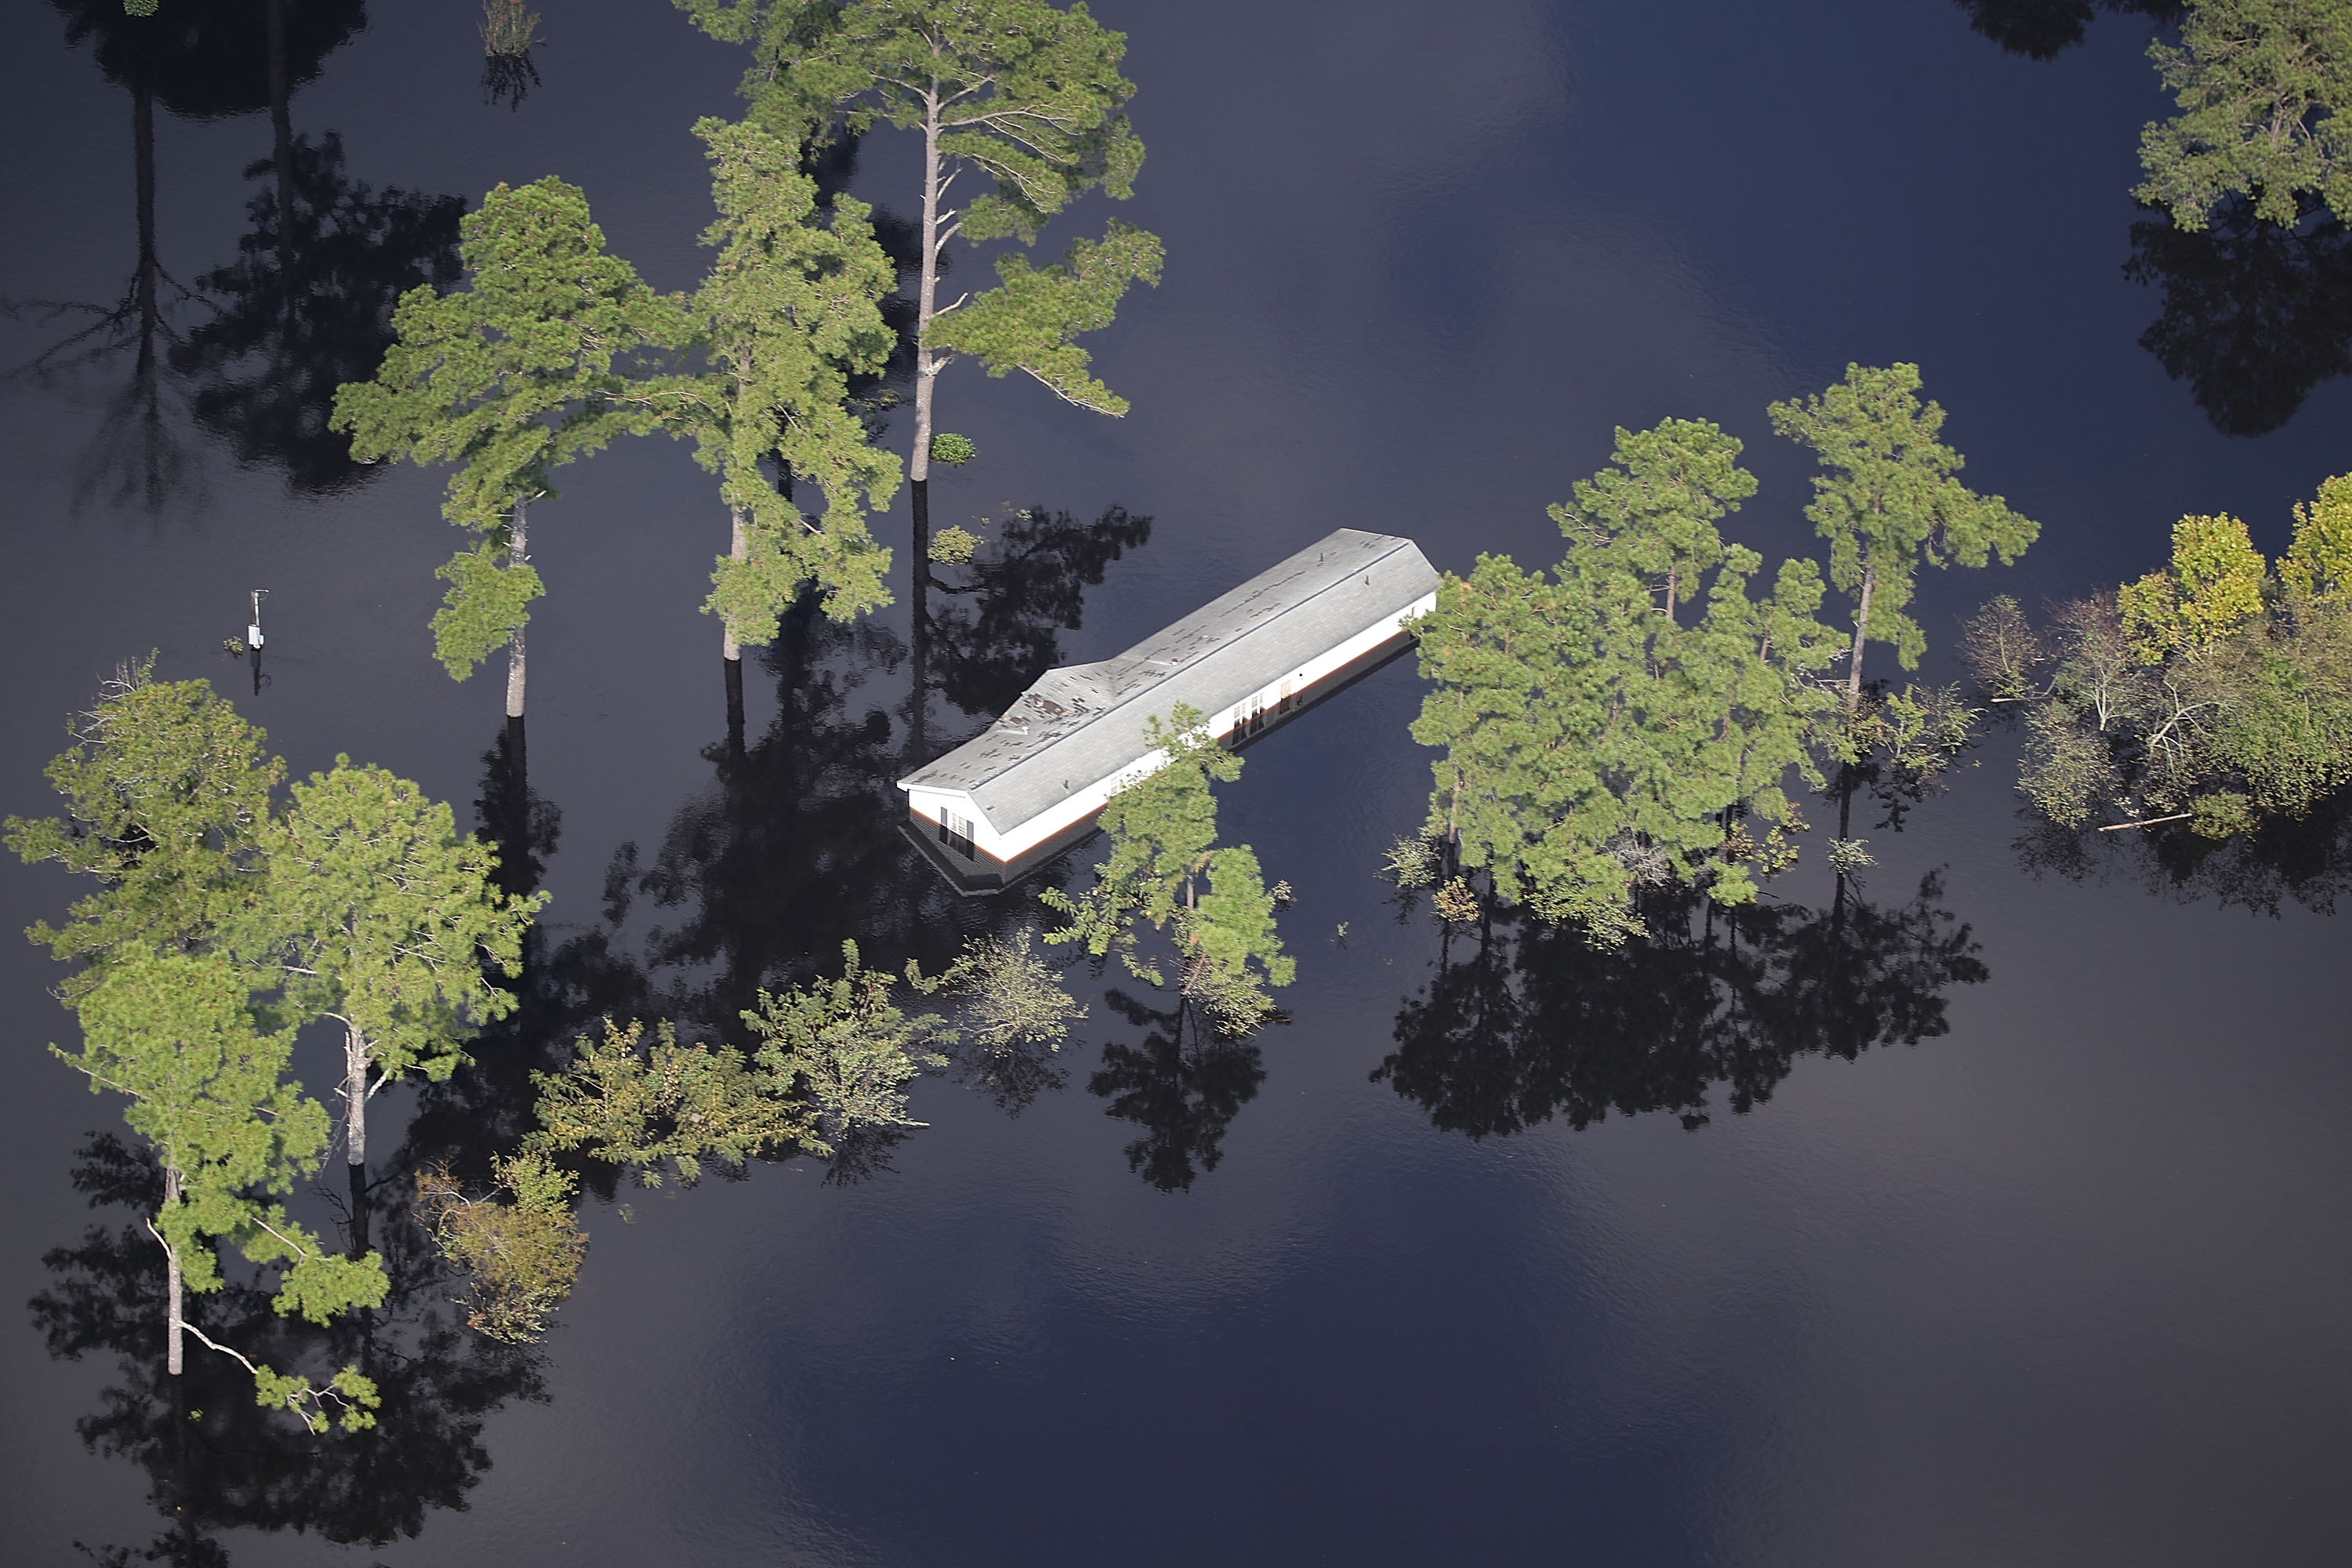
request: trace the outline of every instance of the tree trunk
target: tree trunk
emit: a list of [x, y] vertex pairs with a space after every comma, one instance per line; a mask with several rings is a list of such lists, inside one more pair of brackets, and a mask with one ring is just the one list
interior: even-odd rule
[[[930, 441], [933, 432], [933, 395], [937, 370], [930, 342], [939, 270], [941, 163], [940, 100], [935, 83], [929, 95], [925, 125], [920, 261], [918, 299], [914, 442], [909, 468], [919, 530], [927, 528], [927, 488]], [[927, 541], [918, 534], [917, 566], [927, 557]]]
[[[166, 1243], [167, 1307], [166, 1367], [169, 1375], [177, 1379], [184, 1372], [184, 1282], [181, 1264], [175, 1250]], [[180, 1173], [167, 1164], [164, 1169], [164, 1198], [167, 1208], [177, 1206], [181, 1194]]]
[[[730, 510], [730, 559], [738, 563], [748, 560], [748, 532], [744, 509], [738, 505]], [[732, 621], [722, 616], [722, 658], [730, 664], [740, 666], [740, 649]]]
[[[744, 719], [740, 647], [732, 624], [722, 616], [722, 660], [730, 757], [740, 760], [744, 752]], [[748, 531], [743, 509], [739, 506], [730, 510], [730, 559], [740, 563], [748, 559]]]
[[367, 1042], [360, 1028], [346, 1024], [346, 1122], [347, 1163], [352, 1166], [363, 1166], [366, 1159], [365, 1110], [367, 1096]]
[[266, 0], [268, 89], [273, 128], [277, 195], [278, 213], [277, 247], [285, 321], [289, 331], [295, 322], [297, 292], [294, 272], [294, 197], [290, 121], [285, 42], [285, 0]]
[[[510, 635], [505, 712], [509, 720], [519, 720], [524, 716], [527, 670], [525, 628], [519, 625]], [[529, 561], [527, 533], [527, 500], [518, 499], [514, 507], [508, 553], [510, 565], [527, 564]]]
[[1847, 708], [1850, 714], [1857, 710], [1862, 693], [1864, 647], [1874, 586], [1874, 568], [1866, 567], [1861, 588], [1855, 620], [1847, 685]]
[[935, 82], [929, 91], [925, 123], [920, 265], [919, 273], [914, 437], [908, 472], [913, 529], [911, 571], [913, 605], [910, 670], [913, 685], [909, 726], [910, 755], [920, 762], [926, 750], [928, 659], [927, 599], [929, 530], [928, 483], [930, 446], [934, 430], [934, 393], [939, 363], [930, 348], [939, 268], [942, 162], [939, 95]]
[[366, 1039], [361, 1029], [346, 1024], [346, 1132], [348, 1177], [352, 1208], [350, 1255], [354, 1260], [364, 1257], [367, 1249], [366, 1173], [366, 1107], [368, 1089], [368, 1062]]

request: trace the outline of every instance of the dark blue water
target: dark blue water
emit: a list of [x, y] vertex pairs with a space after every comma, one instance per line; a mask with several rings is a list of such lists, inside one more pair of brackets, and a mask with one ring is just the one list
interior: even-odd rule
[[[1524, 948], [1517, 990], [1584, 1022], [1527, 1058], [1398, 1038], [1412, 997], [1477, 973], [1375, 874], [1429, 788], [1407, 659], [1254, 748], [1223, 821], [1297, 889], [1287, 1026], [1177, 1069], [1097, 994], [1050, 1088], [1013, 1117], [970, 1084], [925, 1082], [919, 1131], [856, 1183], [808, 1161], [584, 1210], [594, 1240], [583, 1282], [536, 1362], [414, 1338], [435, 1293], [407, 1302], [408, 1409], [373, 1445], [288, 1441], [198, 1458], [137, 1355], [58, 1356], [23, 1302], [91, 1273], [83, 1232], [75, 1151], [117, 1115], [40, 1049], [68, 1031], [44, 952], [0, 943], [10, 1015], [0, 1282], [0, 1513], [10, 1562], [47, 1563], [192, 1532], [242, 1563], [1284, 1563], [2168, 1564], [2341, 1563], [2352, 1385], [2340, 1307], [2352, 1276], [2352, 1078], [2334, 921], [2260, 876], [2040, 875], [2018, 855], [2010, 740], [1891, 834], [1843, 932], [1878, 930], [1889, 968], [1934, 936], [1947, 958], [1887, 983], [1926, 1018], [1919, 1037], [1813, 1018], [1712, 1066], [1679, 1057], [1670, 1006], [1692, 963], [1603, 972], [1559, 945]], [[1606, 458], [1612, 426], [1706, 416], [1741, 435], [1764, 488], [1735, 531], [1770, 555], [1810, 547], [1802, 454], [1769, 435], [1763, 409], [1864, 363], [1916, 360], [1977, 484], [2044, 524], [2019, 567], [1923, 584], [1930, 675], [1951, 678], [1958, 617], [1991, 592], [2064, 596], [2147, 570], [2181, 512], [2234, 510], [2275, 551], [2294, 500], [2352, 461], [2352, 384], [2322, 379], [2288, 417], [2269, 371], [2206, 402], [2140, 345], [2162, 291], [2128, 278], [2138, 127], [2163, 110], [2140, 18], [2104, 16], [2052, 62], [2002, 53], [1948, 0], [1811, 5], [1103, 5], [1126, 31], [1148, 163], [1126, 216], [1166, 239], [1168, 279], [1090, 345], [1134, 414], [1115, 424], [960, 366], [940, 411], [983, 455], [937, 483], [940, 523], [1020, 508], [1150, 515], [1150, 540], [1107, 564], [1057, 657], [1098, 658], [1339, 525], [1409, 533], [1448, 569], [1488, 550], [1553, 559], [1546, 505]], [[928, 883], [891, 836], [907, 696], [903, 606], [856, 647], [808, 641], [746, 668], [751, 757], [728, 761], [715, 626], [695, 611], [726, 520], [684, 450], [644, 443], [568, 470], [532, 541], [551, 591], [533, 621], [530, 785], [562, 816], [545, 879], [579, 984], [689, 1012], [734, 980], [792, 974], [850, 934], [893, 961], [989, 917]], [[0, 737], [0, 805], [38, 813], [62, 719], [126, 656], [220, 682], [301, 772], [349, 751], [468, 807], [500, 727], [495, 676], [453, 685], [428, 658], [435, 567], [452, 546], [431, 473], [289, 494], [284, 460], [242, 468], [196, 417], [197, 374], [158, 374], [150, 423], [129, 340], [78, 370], [5, 387], [6, 612], [18, 670]], [[383, 4], [290, 100], [297, 132], [340, 132], [350, 178], [436, 195], [559, 174], [584, 186], [614, 246], [665, 289], [690, 285], [708, 205], [692, 120], [731, 110], [740, 60], [658, 3], [549, 5], [540, 82], [518, 110], [483, 105], [471, 11]], [[8, 299], [116, 304], [139, 261], [130, 96], [33, 4], [4, 18]], [[156, 246], [162, 272], [188, 285], [235, 258], [268, 115], [191, 119], [155, 113]], [[1814, 868], [1785, 879], [1775, 963], [1820, 950], [1832, 889]], [[71, 889], [51, 868], [5, 874], [5, 925], [54, 914]], [[909, 208], [909, 147], [875, 136], [854, 189]], [[0, 336], [16, 366], [92, 320], [23, 306]], [[267, 586], [268, 688], [216, 650]], [[625, 844], [654, 872], [617, 929], [602, 924], [607, 867]], [[974, 721], [935, 694], [934, 727]]]

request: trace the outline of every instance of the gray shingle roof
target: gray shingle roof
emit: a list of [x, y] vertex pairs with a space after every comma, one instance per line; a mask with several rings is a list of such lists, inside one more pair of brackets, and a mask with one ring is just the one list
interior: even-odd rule
[[1048, 670], [986, 732], [898, 781], [902, 787], [929, 787], [968, 792], [996, 831], [1008, 833], [1066, 797], [1141, 759], [1145, 720], [1185, 702], [1213, 717], [1434, 591], [1438, 576], [1412, 540], [1342, 528], [1108, 660]]

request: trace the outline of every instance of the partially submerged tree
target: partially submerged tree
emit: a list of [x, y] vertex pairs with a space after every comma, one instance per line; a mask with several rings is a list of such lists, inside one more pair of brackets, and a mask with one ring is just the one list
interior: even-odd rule
[[674, 332], [675, 306], [653, 293], [626, 261], [610, 255], [580, 189], [551, 176], [517, 189], [500, 184], [460, 225], [468, 286], [446, 295], [421, 287], [404, 297], [393, 320], [395, 341], [373, 381], [345, 384], [336, 395], [333, 425], [351, 433], [354, 457], [453, 464], [444, 515], [478, 540], [438, 571], [451, 585], [433, 625], [436, 654], [454, 679], [464, 679], [502, 643], [509, 650], [506, 713], [518, 723], [525, 714], [527, 606], [544, 591], [529, 550], [529, 505], [551, 493], [551, 471], [625, 434], [652, 428], [651, 412], [622, 395], [635, 388], [632, 360]]
[[1996, 552], [2004, 564], [2012, 562], [2039, 536], [2039, 524], [2013, 511], [2000, 497], [1976, 494], [1955, 478], [1965, 459], [1939, 439], [1946, 415], [1937, 404], [1919, 400], [1920, 375], [1915, 363], [1876, 368], [1849, 364], [1844, 381], [1811, 398], [1773, 404], [1769, 411], [1776, 432], [1813, 450], [1825, 471], [1814, 478], [1815, 500], [1806, 511], [1831, 547], [1830, 580], [1855, 601], [1845, 691], [1849, 710], [1859, 705], [1863, 692], [1864, 645], [1872, 639], [1893, 645], [1903, 668], [1915, 668], [1925, 647], [1925, 633], [1908, 612], [1918, 565], [1982, 567]]
[[551, 1315], [568, 1296], [577, 1278], [587, 1246], [572, 1203], [577, 1179], [532, 1153], [496, 1158], [497, 1189], [482, 1195], [469, 1194], [444, 1164], [416, 1174], [416, 1213], [434, 1237], [445, 1259], [467, 1288], [467, 1325], [494, 1340], [523, 1344], [544, 1338]]
[[366, 1164], [366, 1103], [374, 1093], [414, 1069], [442, 1079], [463, 1059], [463, 1041], [479, 1025], [504, 1016], [517, 1005], [511, 993], [491, 984], [484, 970], [517, 973], [522, 932], [548, 895], [510, 899], [493, 881], [495, 856], [479, 839], [455, 832], [451, 810], [388, 772], [338, 757], [335, 768], [293, 786], [291, 802], [265, 835], [268, 893], [242, 916], [230, 940], [244, 957], [276, 970], [286, 1011], [296, 1020], [336, 1019], [344, 1032], [345, 1155], [356, 1187]]
[[2352, 779], [2352, 475], [2324, 483], [2315, 502], [2296, 507], [2294, 544], [2277, 563], [2265, 562], [2236, 518], [2186, 516], [2175, 526], [2170, 565], [2114, 592], [2057, 607], [2046, 629], [2034, 628], [2012, 603], [1995, 600], [1975, 621], [1969, 644], [1980, 684], [1998, 701], [2022, 706], [2028, 735], [2019, 788], [2053, 824], [2067, 833], [2186, 824], [2190, 833], [2215, 840], [2246, 834], [2275, 819], [2301, 819]]
[[[954, 1043], [954, 1030], [935, 1015], [905, 1013], [894, 1002], [889, 974], [863, 968], [856, 942], [844, 942], [842, 974], [776, 993], [761, 990], [755, 1007], [741, 1016], [758, 1043], [752, 1059], [771, 1080], [814, 1107], [817, 1127], [829, 1146], [860, 1131], [922, 1126], [908, 1116], [906, 1086], [923, 1072], [949, 1065], [938, 1047]], [[919, 982], [919, 973], [910, 963], [908, 979]]]
[[260, 1028], [251, 1005], [252, 975], [224, 957], [140, 952], [112, 963], [76, 1005], [85, 1037], [80, 1053], [52, 1052], [90, 1078], [93, 1091], [110, 1089], [127, 1096], [126, 1121], [153, 1149], [163, 1177], [163, 1208], [147, 1223], [166, 1258], [166, 1355], [170, 1373], [183, 1371], [184, 1335], [240, 1362], [254, 1377], [257, 1403], [287, 1407], [316, 1430], [325, 1430], [331, 1404], [348, 1431], [373, 1424], [377, 1389], [353, 1367], [347, 1367], [323, 1386], [275, 1372], [187, 1322], [182, 1291], [212, 1292], [224, 1286], [215, 1245], [232, 1244], [252, 1263], [279, 1269], [277, 1310], [321, 1323], [352, 1308], [380, 1305], [388, 1284], [377, 1256], [341, 1259], [269, 1199], [317, 1170], [328, 1138], [325, 1111], [287, 1077], [293, 1030]]
[[[1810, 748], [1829, 702], [1813, 678], [1834, 658], [1833, 635], [1813, 618], [1823, 595], [1819, 571], [1809, 560], [1782, 563], [1768, 596], [1750, 594], [1761, 557], [1722, 540], [1715, 524], [1755, 488], [1736, 463], [1740, 443], [1708, 423], [1672, 420], [1639, 436], [1620, 429], [1614, 467], [1575, 488], [1576, 506], [1552, 509], [1570, 547], [1552, 577], [1486, 555], [1467, 578], [1446, 577], [1433, 612], [1417, 622], [1423, 675], [1433, 684], [1412, 731], [1422, 744], [1442, 748], [1424, 837], [1438, 851], [1406, 846], [1399, 873], [1433, 881], [1445, 865], [1487, 872], [1495, 895], [1612, 944], [1641, 931], [1636, 892], [1679, 879], [1703, 880], [1717, 902], [1735, 906], [1756, 897], [1755, 880], [1794, 859], [1788, 835], [1802, 826], [1784, 789], [1790, 769], [1819, 783]], [[1752, 813], [1772, 823], [1760, 842], [1738, 819]], [[1683, 603], [1706, 606], [1687, 626], [1675, 617]]]
[[2200, 231], [2232, 196], [2251, 200], [2256, 218], [2290, 228], [2302, 218], [2299, 197], [2316, 195], [2340, 221], [2352, 222], [2352, 13], [2337, 0], [2190, 0], [2177, 47], [2158, 39], [2148, 50], [2181, 112], [2145, 129], [2140, 159], [2149, 177], [2135, 193], [2142, 201], [2165, 207], [2182, 230]]
[[[1118, 74], [1125, 37], [1099, 26], [1081, 3], [1061, 10], [1041, 0], [677, 0], [715, 38], [751, 46], [756, 58], [743, 86], [758, 114], [789, 141], [826, 137], [837, 124], [861, 133], [878, 121], [921, 132], [921, 232], [917, 291], [915, 425], [910, 464], [916, 572], [929, 559], [929, 485], [937, 375], [959, 354], [971, 353], [995, 377], [1021, 369], [1068, 403], [1103, 414], [1124, 415], [1128, 405], [1092, 376], [1074, 336], [1106, 326], [1132, 281], [1158, 282], [1163, 252], [1155, 237], [1114, 221], [1100, 242], [1077, 241], [1062, 264], [1037, 268], [1017, 251], [998, 260], [999, 287], [941, 304], [939, 296], [948, 241], [1013, 238], [1031, 246], [1043, 224], [1092, 188], [1127, 198], [1144, 152], [1122, 110], [1134, 88]], [[956, 211], [946, 205], [950, 186], [965, 174], [990, 185]]]
[[1272, 1013], [1264, 987], [1288, 985], [1296, 974], [1296, 960], [1284, 953], [1276, 926], [1274, 895], [1266, 889], [1255, 854], [1248, 846], [1218, 847], [1213, 781], [1230, 782], [1239, 775], [1242, 760], [1208, 733], [1203, 714], [1180, 702], [1165, 719], [1154, 714], [1145, 723], [1148, 770], [1112, 794], [1099, 818], [1111, 852], [1096, 868], [1096, 884], [1076, 899], [1049, 887], [1040, 900], [1066, 918], [1067, 924], [1045, 935], [1048, 943], [1075, 942], [1097, 958], [1116, 951], [1129, 972], [1156, 986], [1167, 984], [1161, 965], [1140, 949], [1140, 929], [1167, 932], [1178, 946], [1178, 988], [1204, 1005], [1233, 1033], [1246, 1033]]
[[633, 1170], [640, 1184], [659, 1187], [670, 1173], [687, 1186], [699, 1181], [706, 1163], [738, 1171], [752, 1161], [804, 1153], [837, 1160], [851, 1143], [923, 1125], [908, 1117], [907, 1085], [926, 1071], [941, 1068], [968, 1030], [983, 1048], [999, 1051], [1058, 1044], [1080, 1010], [1047, 968], [1017, 950], [974, 940], [942, 973], [929, 977], [910, 960], [904, 979], [914, 994], [961, 1000], [961, 1018], [901, 1007], [892, 975], [863, 966], [856, 942], [843, 942], [841, 972], [804, 984], [761, 990], [740, 1017], [752, 1042], [748, 1052], [721, 1042], [679, 1041], [672, 1023], [604, 1020], [600, 1036], [581, 1036], [571, 1062], [560, 1072], [537, 1073], [541, 1130], [526, 1141], [526, 1152], [550, 1156], [579, 1154]]
[[[812, 586], [829, 615], [843, 620], [887, 604], [890, 552], [874, 542], [863, 514], [887, 505], [900, 478], [898, 459], [872, 446], [866, 427], [849, 406], [850, 377], [881, 371], [894, 342], [878, 307], [895, 282], [895, 268], [876, 241], [866, 205], [841, 195], [821, 209], [815, 183], [801, 171], [798, 150], [760, 125], [706, 119], [695, 127], [709, 151], [719, 216], [702, 238], [719, 251], [709, 275], [686, 306], [680, 348], [698, 348], [708, 364], [698, 372], [658, 378], [639, 394], [673, 435], [693, 437], [701, 466], [718, 475], [731, 521], [731, 551], [719, 561], [707, 610], [722, 618], [724, 658], [739, 692], [740, 647], [771, 642], [782, 613]], [[801, 512], [790, 487], [812, 483], [825, 502], [822, 522]], [[762, 466], [777, 463], [791, 484], [781, 489]]]

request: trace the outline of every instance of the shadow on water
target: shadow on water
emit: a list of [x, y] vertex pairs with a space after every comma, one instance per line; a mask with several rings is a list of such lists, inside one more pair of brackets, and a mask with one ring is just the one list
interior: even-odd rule
[[[186, 418], [227, 445], [240, 465], [278, 465], [296, 492], [341, 489], [367, 475], [324, 424], [336, 384], [372, 373], [390, 338], [390, 310], [399, 293], [420, 283], [454, 284], [458, 198], [375, 192], [345, 178], [340, 141], [330, 132], [317, 146], [292, 132], [290, 96], [320, 74], [325, 58], [367, 25], [361, 0], [188, 0], [141, 18], [105, 0], [52, 0], [65, 18], [68, 47], [91, 46], [100, 72], [131, 95], [137, 254], [120, 300], [11, 300], [13, 313], [79, 325], [37, 354], [22, 372], [46, 383], [128, 356], [129, 375], [105, 396], [99, 433], [76, 467], [76, 500], [138, 506], [152, 514], [192, 493], [197, 469], [178, 428]], [[186, 284], [164, 268], [156, 230], [156, 108], [198, 122], [267, 111], [272, 122], [272, 153], [245, 171], [266, 184], [247, 208], [254, 225], [235, 261]], [[179, 319], [193, 312], [208, 318], [184, 332]]]
[[2064, 830], [2034, 814], [2026, 814], [2030, 827], [2015, 843], [2021, 864], [2030, 874], [2093, 885], [2119, 880], [2139, 883], [2150, 892], [2187, 904], [2205, 901], [2276, 919], [2291, 904], [2322, 915], [2334, 915], [2343, 895], [2352, 891], [2352, 790], [2327, 798], [2303, 818], [2273, 818], [2254, 830], [2222, 840], [2205, 838], [2175, 825], [2130, 833]]
[[1808, 1055], [1852, 1060], [1876, 1045], [1913, 1044], [1948, 1033], [1948, 991], [1989, 978], [1969, 928], [1941, 906], [1942, 875], [1930, 873], [1904, 905], [1874, 906], [1843, 883], [1829, 910], [1774, 903], [1730, 913], [1703, 910], [1700, 896], [1685, 891], [1656, 898], [1643, 912], [1653, 934], [1612, 951], [1593, 948], [1573, 931], [1493, 915], [1447, 942], [1435, 979], [1400, 1008], [1393, 1051], [1371, 1075], [1425, 1109], [1436, 1128], [1478, 1138], [1507, 1135], [1559, 1116], [1580, 1130], [1608, 1116], [1669, 1112], [1692, 1131], [1708, 1123], [1718, 1088], [1736, 1115], [1761, 1104]]
[[[400, 296], [419, 286], [453, 288], [461, 274], [457, 247], [463, 197], [374, 190], [347, 178], [341, 138], [328, 131], [318, 144], [297, 135], [288, 148], [293, 178], [280, 184], [275, 157], [250, 163], [245, 176], [264, 182], [247, 207], [253, 228], [239, 243], [238, 260], [199, 277], [196, 287], [217, 304], [217, 312], [194, 328], [170, 350], [170, 366], [194, 382], [192, 408], [199, 426], [226, 443], [240, 465], [280, 467], [295, 492], [325, 493], [348, 489], [377, 470], [352, 460], [348, 437], [327, 427], [336, 388], [373, 375], [393, 339], [392, 315]], [[295, 206], [290, 237], [280, 221], [280, 196], [289, 184]]]
[[[379, 1382], [383, 1400], [373, 1430], [314, 1436], [285, 1414], [257, 1407], [245, 1370], [197, 1344], [178, 1378], [164, 1371], [163, 1255], [140, 1221], [89, 1226], [77, 1244], [44, 1255], [50, 1282], [29, 1303], [34, 1322], [55, 1358], [116, 1357], [118, 1376], [76, 1430], [92, 1454], [126, 1459], [147, 1471], [149, 1501], [164, 1523], [145, 1547], [83, 1545], [94, 1561], [115, 1565], [139, 1561], [220, 1568], [231, 1560], [221, 1533], [239, 1530], [310, 1533], [334, 1543], [381, 1545], [418, 1535], [435, 1510], [459, 1510], [491, 1462], [479, 1438], [487, 1417], [509, 1402], [545, 1399], [539, 1357], [464, 1330], [441, 1300], [450, 1293], [436, 1255], [404, 1215], [404, 1196], [393, 1187], [374, 1217], [393, 1289], [384, 1308], [320, 1328], [277, 1314], [268, 1294], [234, 1280], [219, 1292], [188, 1298], [192, 1321], [278, 1369], [320, 1373], [351, 1362]], [[152, 1213], [161, 1202], [162, 1180], [153, 1163], [110, 1134], [94, 1134], [81, 1149], [71, 1180], [94, 1207]]]
[[1161, 1192], [1189, 1191], [1199, 1174], [1214, 1170], [1222, 1160], [1224, 1133], [1240, 1109], [1253, 1100], [1266, 1074], [1256, 1036], [1233, 1037], [1220, 1033], [1198, 1006], [1180, 994], [1163, 1009], [1115, 989], [1105, 993], [1105, 1003], [1131, 1026], [1147, 1031], [1139, 1045], [1106, 1044], [1100, 1067], [1088, 1080], [1088, 1092], [1108, 1101], [1106, 1114], [1143, 1127], [1145, 1133], [1124, 1149], [1129, 1170]]
[[1114, 504], [1091, 522], [1075, 522], [1070, 513], [1040, 506], [1021, 510], [989, 523], [990, 546], [967, 565], [932, 565], [928, 587], [940, 601], [928, 615], [935, 651], [937, 690], [965, 714], [992, 719], [1008, 709], [1037, 677], [1064, 660], [1059, 634], [1082, 626], [1086, 588], [1101, 585], [1108, 566], [1149, 542], [1153, 521]]
[[1955, 0], [1969, 17], [1971, 28], [2009, 52], [2044, 61], [2084, 41], [2089, 25], [2097, 13], [2143, 16], [2159, 26], [2175, 20], [2185, 7], [2188, 0]]
[[[2217, 430], [2228, 436], [2254, 437], [2285, 426], [2317, 384], [2352, 371], [2352, 238], [2315, 197], [2306, 195], [2297, 223], [2288, 226], [2259, 220], [2244, 195], [2229, 198], [2201, 233], [2181, 229], [2159, 208], [2131, 226], [2132, 257], [2123, 265], [2126, 278], [2161, 290], [2161, 313], [2138, 340], [2174, 380], [2188, 382], [2192, 397]], [[2095, 12], [2137, 15], [2162, 29], [2180, 19], [2188, 0], [1958, 0], [1975, 30], [2011, 52], [2046, 61], [2082, 40]]]
[[2301, 220], [2291, 227], [2256, 219], [2251, 202], [2240, 196], [2228, 203], [2202, 233], [2181, 230], [2163, 215], [2133, 224], [2134, 254], [2124, 268], [2127, 278], [2162, 289], [2162, 314], [2139, 340], [2175, 380], [2187, 380], [2194, 399], [2218, 431], [2229, 436], [2255, 437], [2284, 426], [2318, 384], [2352, 371], [2352, 235], [2313, 197], [2305, 197]]

